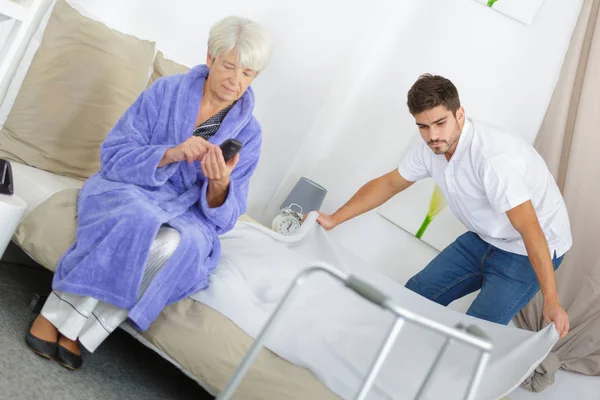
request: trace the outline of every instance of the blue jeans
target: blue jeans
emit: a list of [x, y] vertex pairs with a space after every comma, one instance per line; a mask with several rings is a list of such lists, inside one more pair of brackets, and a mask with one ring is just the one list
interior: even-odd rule
[[[467, 232], [446, 248], [421, 271], [410, 279], [406, 284], [407, 288], [435, 302], [446, 306], [453, 301], [477, 290], [482, 289], [466, 313], [471, 316], [506, 325], [532, 298], [539, 291], [539, 285], [533, 268], [528, 257], [504, 251], [485, 242], [475, 233]], [[555, 253], [553, 260], [554, 271], [558, 268], [564, 257], [557, 258]]]

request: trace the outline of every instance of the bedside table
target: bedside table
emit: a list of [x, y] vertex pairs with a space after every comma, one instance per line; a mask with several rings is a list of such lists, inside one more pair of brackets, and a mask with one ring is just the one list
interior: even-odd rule
[[27, 207], [27, 205], [21, 198], [16, 195], [6, 195], [0, 194], [0, 257], [3, 255], [13, 235], [16, 230]]

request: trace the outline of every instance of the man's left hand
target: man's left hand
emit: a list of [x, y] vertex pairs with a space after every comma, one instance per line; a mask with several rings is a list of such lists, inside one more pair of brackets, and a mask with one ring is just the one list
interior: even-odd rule
[[543, 316], [546, 323], [554, 322], [555, 327], [557, 330], [561, 338], [566, 336], [570, 328], [569, 323], [569, 318], [567, 313], [557, 301], [553, 301], [555, 302], [544, 303], [543, 310]]

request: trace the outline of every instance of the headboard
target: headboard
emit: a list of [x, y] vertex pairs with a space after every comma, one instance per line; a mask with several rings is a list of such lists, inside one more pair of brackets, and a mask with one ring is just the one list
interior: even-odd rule
[[0, 18], [3, 16], [14, 20], [15, 22], [12, 28], [4, 38], [0, 37], [0, 43], [2, 46], [0, 49], [0, 104], [3, 102], [6, 92], [31, 39], [35, 33], [52, 0], [34, 0], [24, 1], [17, 3], [7, 0], [0, 0]]

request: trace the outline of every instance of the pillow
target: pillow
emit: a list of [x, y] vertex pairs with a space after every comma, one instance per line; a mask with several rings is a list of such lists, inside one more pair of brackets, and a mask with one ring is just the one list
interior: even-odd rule
[[77, 227], [77, 199], [80, 188], [69, 188], [56, 193], [24, 217], [13, 236], [13, 241], [36, 262], [54, 272], [61, 257], [65, 253], [75, 240]]
[[120, 117], [146, 87], [149, 68], [154, 57], [154, 43], [115, 31], [100, 23], [82, 15], [62, 0], [58, 0], [51, 14], [39, 48], [34, 57], [12, 108], [0, 133], [0, 157], [24, 163], [48, 171], [85, 180], [99, 169], [99, 147], [108, 133]]
[[182, 73], [186, 73], [189, 71], [189, 67], [186, 66], [165, 58], [163, 53], [159, 50], [156, 55], [154, 62], [154, 67], [153, 72], [150, 78], [147, 86], [149, 87], [153, 82], [162, 77]]

